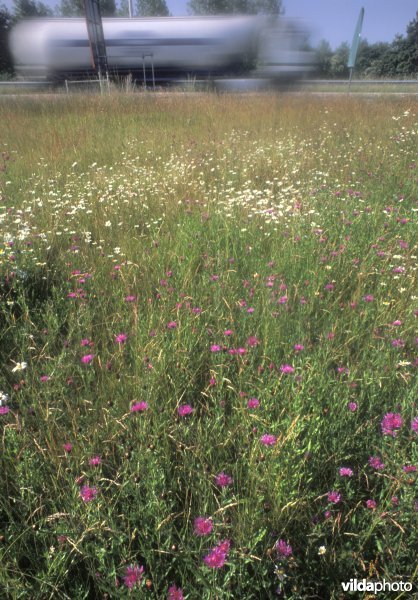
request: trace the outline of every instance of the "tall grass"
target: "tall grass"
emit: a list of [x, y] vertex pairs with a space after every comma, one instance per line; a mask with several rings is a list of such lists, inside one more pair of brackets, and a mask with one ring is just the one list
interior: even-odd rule
[[6, 598], [186, 598], [190, 599], [343, 598], [341, 583], [356, 577], [414, 583], [417, 502], [415, 495], [417, 422], [416, 399], [416, 183], [414, 106], [406, 99], [308, 99], [298, 96], [113, 96], [1, 101], [2, 137], [0, 287], [0, 344], [2, 405], [0, 586]]

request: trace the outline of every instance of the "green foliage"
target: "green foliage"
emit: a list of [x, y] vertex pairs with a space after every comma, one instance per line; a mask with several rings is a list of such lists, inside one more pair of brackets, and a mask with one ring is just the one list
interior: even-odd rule
[[234, 13], [243, 14], [266, 14], [277, 15], [282, 12], [282, 4], [281, 0], [190, 0], [188, 5], [192, 14], [203, 15], [234, 14]]
[[12, 58], [9, 51], [8, 42], [8, 36], [12, 23], [12, 15], [4, 5], [0, 5], [0, 73], [7, 73], [11, 74], [13, 71], [13, 67]]
[[35, 0], [13, 0], [14, 8], [13, 13], [15, 20], [20, 20], [25, 18], [42, 17], [46, 17], [54, 15], [52, 9], [42, 2]]
[[157, 16], [169, 16], [169, 11], [165, 0], [136, 0], [137, 12], [138, 16], [150, 17]]
[[[61, 0], [57, 10], [60, 16], [67, 17], [80, 17], [85, 16], [85, 9], [84, 0]], [[116, 0], [100, 0], [100, 8], [102, 17], [108, 17], [115, 16], [116, 12]]]

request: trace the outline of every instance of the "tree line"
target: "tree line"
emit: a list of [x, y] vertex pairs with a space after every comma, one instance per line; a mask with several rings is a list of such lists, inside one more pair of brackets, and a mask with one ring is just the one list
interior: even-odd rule
[[[418, 73], [418, 10], [415, 17], [407, 26], [405, 35], [397, 35], [391, 43], [381, 42], [370, 44], [365, 39], [360, 42], [355, 69], [355, 76], [367, 78], [394, 78], [417, 77]], [[59, 4], [53, 9], [40, 0], [14, 0], [12, 11], [0, 4], [0, 74], [13, 74], [13, 66], [8, 47], [8, 33], [14, 24], [23, 18], [61, 16], [66, 17], [84, 16], [84, 0], [60, 0]], [[224, 14], [261, 14], [278, 15], [284, 12], [281, 0], [188, 0], [189, 13], [199, 15]], [[350, 46], [345, 41], [333, 51], [328, 41], [322, 40], [316, 47], [312, 47], [307, 40], [305, 49], [313, 51], [316, 61], [316, 76], [327, 79], [334, 78], [338, 79], [348, 77], [347, 65]], [[134, 0], [134, 10], [136, 16], [170, 16], [166, 0]], [[120, 0], [118, 4], [113, 0], [100, 0], [102, 16], [129, 16], [128, 0]]]

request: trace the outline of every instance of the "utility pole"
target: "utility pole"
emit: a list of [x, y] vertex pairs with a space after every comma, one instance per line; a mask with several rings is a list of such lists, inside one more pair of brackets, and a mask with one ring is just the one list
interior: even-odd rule
[[92, 67], [98, 74], [101, 91], [102, 91], [102, 82], [104, 77], [108, 78], [108, 67], [106, 49], [99, 0], [84, 0], [86, 20], [89, 42], [90, 46]]

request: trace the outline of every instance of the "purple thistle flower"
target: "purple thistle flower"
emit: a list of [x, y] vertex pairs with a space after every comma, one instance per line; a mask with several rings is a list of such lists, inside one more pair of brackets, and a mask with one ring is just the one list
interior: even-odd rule
[[98, 491], [96, 487], [90, 487], [86, 485], [80, 489], [80, 496], [85, 503], [89, 502], [96, 498]]
[[377, 505], [376, 501], [372, 499], [368, 499], [366, 502], [366, 504], [367, 508], [372, 510], [376, 509]]
[[179, 415], [180, 416], [184, 417], [192, 413], [194, 409], [193, 408], [191, 405], [187, 404], [183, 405], [180, 405], [177, 410], [177, 411]]
[[81, 359], [82, 364], [89, 364], [93, 361], [94, 355], [95, 354], [86, 354], [88, 355], [84, 355]]
[[247, 408], [250, 409], [255, 409], [259, 407], [260, 403], [258, 399], [256, 398], [250, 398], [247, 402]]
[[401, 428], [403, 424], [402, 416], [398, 413], [387, 413], [383, 418], [381, 424], [382, 431], [383, 435], [390, 435], [393, 437], [395, 437], [397, 433], [396, 429], [397, 430]]
[[169, 329], [173, 329], [177, 328], [177, 323], [175, 321], [171, 321], [167, 324], [167, 328]]
[[347, 406], [348, 408], [351, 412], [355, 412], [357, 409], [357, 403], [353, 402], [349, 402]]
[[206, 565], [210, 568], [216, 568], [214, 569], [222, 568], [225, 564], [230, 547], [230, 540], [225, 540], [219, 543], [216, 547], [212, 548], [211, 550], [203, 559]]
[[120, 333], [116, 335], [115, 336], [115, 342], [119, 344], [121, 344], [125, 343], [128, 338], [128, 335], [125, 333]]
[[148, 409], [148, 403], [144, 401], [140, 401], [133, 404], [130, 409], [130, 412], [143, 412]]
[[384, 463], [381, 461], [380, 457], [376, 456], [370, 456], [368, 462], [370, 466], [374, 469], [378, 471], [383, 470], [385, 467]]
[[277, 441], [277, 437], [271, 434], [263, 434], [260, 439], [260, 442], [265, 445], [267, 446], [271, 446], [275, 445], [276, 441]]
[[130, 590], [136, 585], [141, 582], [143, 573], [145, 567], [137, 565], [132, 565], [127, 567], [123, 578], [125, 586]]
[[102, 463], [101, 458], [99, 455], [96, 455], [89, 459], [89, 464], [92, 466], [98, 466]]
[[341, 500], [341, 495], [338, 491], [334, 490], [329, 492], [328, 492], [327, 496], [328, 502], [330, 502], [334, 504], [338, 504]]
[[280, 539], [276, 542], [275, 547], [276, 551], [279, 556], [283, 557], [287, 557], [291, 556], [293, 552], [292, 548], [285, 540], [281, 539]]
[[184, 600], [182, 589], [177, 587], [174, 583], [168, 590], [167, 599], [168, 600]]
[[213, 344], [210, 348], [211, 352], [216, 353], [216, 352], [220, 352], [221, 350], [221, 346], [216, 344]]
[[411, 422], [411, 427], [412, 431], [414, 431], [417, 435], [418, 433], [418, 415], [416, 418], [415, 416]]
[[208, 535], [212, 532], [213, 526], [212, 518], [198, 517], [194, 521], [194, 531], [195, 535], [199, 536], [203, 536]]
[[351, 468], [345, 467], [341, 467], [339, 470], [339, 472], [340, 476], [345, 477], [351, 477], [353, 476], [353, 472]]
[[294, 372], [294, 367], [288, 364], [285, 364], [280, 366], [280, 371], [285, 374], [289, 374]]
[[224, 472], [220, 472], [215, 478], [215, 484], [219, 487], [224, 488], [222, 487], [227, 487], [232, 484], [233, 480], [231, 476], [230, 476]]

